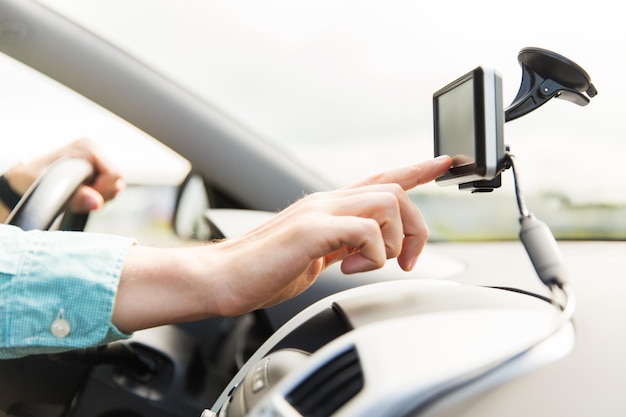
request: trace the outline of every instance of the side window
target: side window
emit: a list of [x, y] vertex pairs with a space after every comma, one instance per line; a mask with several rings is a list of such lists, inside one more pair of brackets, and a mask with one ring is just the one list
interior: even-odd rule
[[110, 160], [123, 172], [127, 187], [117, 198], [98, 211], [91, 214], [86, 230], [133, 236], [145, 243], [157, 243], [173, 238], [171, 227], [171, 218], [176, 196], [176, 188], [190, 170], [189, 162], [143, 132], [80, 95], [5, 55], [0, 53], [0, 116], [0, 173], [15, 164], [48, 152], [76, 139], [87, 137], [96, 143]]

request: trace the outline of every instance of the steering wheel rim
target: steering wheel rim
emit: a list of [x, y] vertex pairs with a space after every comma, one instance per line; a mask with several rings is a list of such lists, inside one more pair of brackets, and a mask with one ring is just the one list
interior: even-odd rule
[[69, 201], [79, 186], [88, 182], [92, 179], [94, 172], [92, 164], [81, 158], [63, 158], [54, 163], [32, 184], [6, 219], [5, 224], [15, 225], [24, 230], [49, 230], [60, 215], [66, 210], [60, 229], [65, 230], [83, 230], [87, 219], [87, 214], [78, 214], [66, 211]]

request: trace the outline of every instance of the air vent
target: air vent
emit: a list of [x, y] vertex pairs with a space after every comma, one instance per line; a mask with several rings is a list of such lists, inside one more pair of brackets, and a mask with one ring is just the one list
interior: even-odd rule
[[304, 417], [329, 417], [337, 410], [352, 398], [363, 388], [364, 380], [361, 366], [356, 349], [352, 348], [330, 361], [311, 375], [287, 395], [287, 401]]

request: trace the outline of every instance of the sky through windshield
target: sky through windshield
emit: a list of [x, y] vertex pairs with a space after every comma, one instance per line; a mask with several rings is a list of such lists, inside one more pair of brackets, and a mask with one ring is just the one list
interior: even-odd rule
[[432, 156], [432, 92], [478, 65], [495, 67], [503, 76], [505, 105], [510, 103], [518, 90], [521, 74], [516, 54], [526, 45], [551, 49], [577, 62], [589, 73], [600, 94], [585, 108], [554, 99], [536, 112], [505, 125], [505, 139], [520, 160], [527, 189], [565, 192], [578, 201], [623, 201], [626, 197], [626, 185], [622, 179], [620, 155], [626, 146], [626, 136], [620, 114], [626, 89], [622, 76], [626, 60], [626, 38], [613, 2], [523, 2], [518, 8], [504, 7], [497, 1], [462, 2], [366, 1], [239, 1], [68, 0], [46, 0], [42, 3], [52, 6], [144, 60], [309, 165], [321, 175], [340, 185], [385, 168], [415, 162]]

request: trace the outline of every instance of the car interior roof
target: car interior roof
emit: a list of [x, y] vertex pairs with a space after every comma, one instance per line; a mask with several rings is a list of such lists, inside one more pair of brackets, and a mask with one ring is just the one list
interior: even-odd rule
[[[273, 149], [260, 137], [119, 49], [76, 25], [43, 6], [31, 0], [1, 0], [0, 11], [5, 18], [4, 25], [11, 24], [8, 29], [0, 31], [0, 49], [6, 54], [26, 64], [74, 90], [129, 122], [187, 158], [196, 169], [218, 187], [228, 183], [228, 189], [235, 193], [232, 197], [253, 209], [273, 211], [284, 207], [276, 207], [276, 201], [283, 201], [285, 206], [306, 193], [326, 189], [330, 186], [285, 155]], [[281, 178], [280, 187], [273, 186], [275, 178]], [[204, 145], [205, 141], [211, 141], [211, 146]]]

